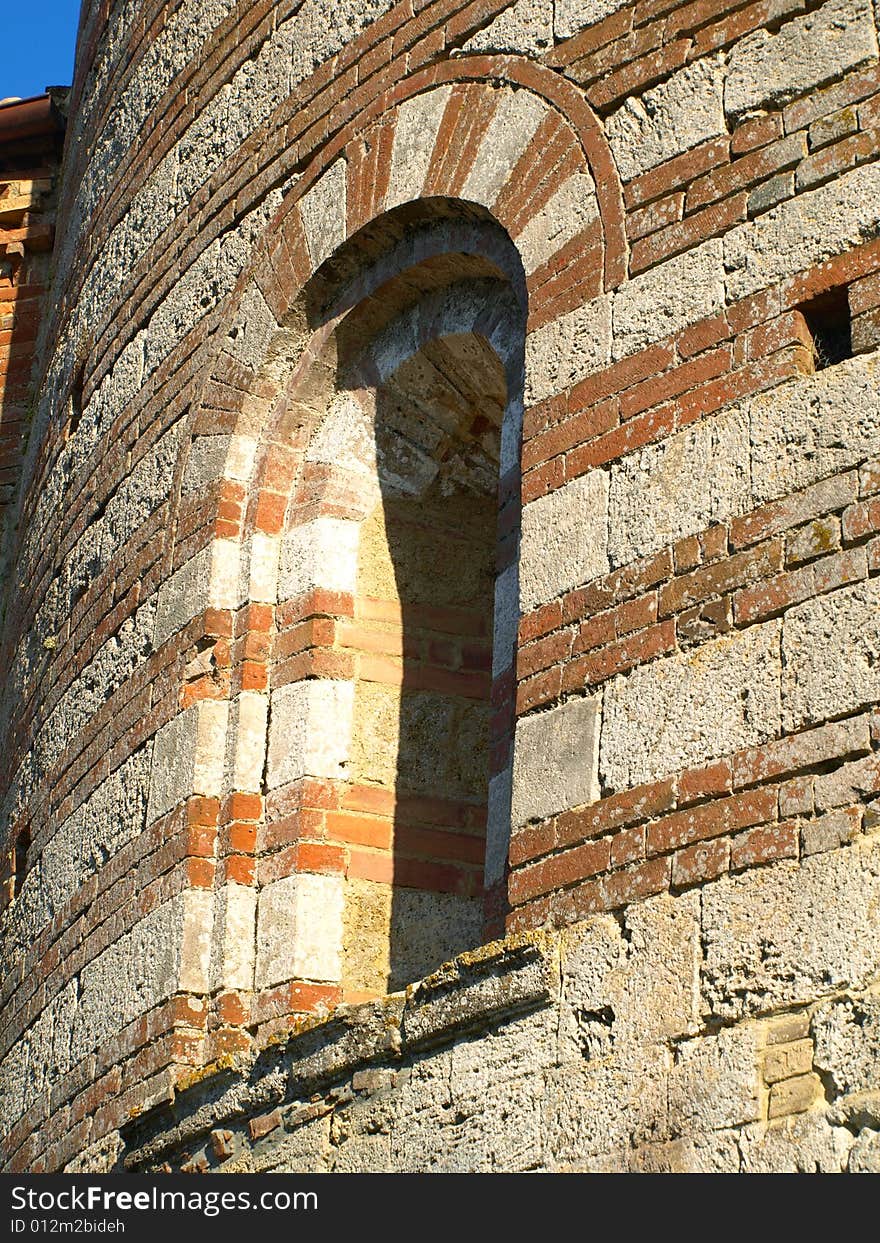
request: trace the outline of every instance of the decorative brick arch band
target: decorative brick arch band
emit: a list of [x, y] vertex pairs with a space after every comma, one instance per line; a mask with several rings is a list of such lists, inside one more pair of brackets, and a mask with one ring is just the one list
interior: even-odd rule
[[[553, 73], [514, 58], [472, 58], [437, 67], [401, 83], [392, 107], [367, 109], [356, 135], [328, 147], [309, 169], [280, 209], [239, 282], [225, 345], [192, 422], [207, 434], [222, 427], [229, 435], [213, 548], [204, 552], [198, 569], [186, 562], [162, 589], [177, 615], [182, 597], [208, 605], [230, 651], [228, 676], [188, 688], [188, 707], [198, 718], [196, 737], [226, 736], [225, 772], [219, 773], [216, 746], [196, 750], [211, 757], [212, 772], [194, 775], [194, 790], [216, 797], [225, 811], [219, 814], [217, 868], [206, 867], [204, 881], [216, 891], [210, 916], [206, 897], [196, 917], [210, 919], [225, 986], [249, 989], [254, 969], [241, 958], [241, 933], [257, 919], [253, 886], [261, 883], [251, 849], [266, 818], [264, 772], [271, 746], [266, 658], [275, 630], [280, 539], [303, 460], [304, 439], [278, 398], [313, 368], [338, 321], [370, 291], [353, 271], [335, 314], [311, 330], [315, 314], [301, 292], [334, 271], [333, 257], [364, 225], [407, 202], [452, 200], [474, 205], [469, 214], [497, 220], [513, 238], [524, 264], [531, 333], [596, 298], [624, 277], [626, 255], [619, 184], [600, 125], [586, 103]], [[500, 503], [512, 548], [517, 538], [522, 404], [518, 396], [504, 419]], [[509, 824], [510, 740], [502, 753], [493, 755], [494, 818]], [[496, 675], [493, 695], [497, 715], [512, 719], [515, 673], [508, 660]], [[339, 1000], [339, 990], [330, 985], [278, 1001], [282, 1009], [302, 1010]], [[500, 931], [505, 849], [496, 847], [494, 909], [490, 903], [490, 929]], [[517, 588], [515, 567], [502, 579], [509, 600], [501, 610], [515, 630]], [[335, 867], [328, 852], [304, 859], [294, 866], [321, 876]], [[514, 392], [523, 359], [508, 360], [508, 390]], [[168, 742], [175, 743], [176, 723], [170, 723]]]

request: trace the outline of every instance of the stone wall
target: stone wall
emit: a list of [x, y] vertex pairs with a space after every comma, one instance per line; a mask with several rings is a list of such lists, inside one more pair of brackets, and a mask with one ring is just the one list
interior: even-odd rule
[[[285, 1168], [411, 1168], [431, 1152], [473, 1168], [869, 1168], [876, 1158], [878, 676], [880, 220], [877, 12], [869, 0], [784, 0], [773, 5], [451, 0], [415, 4], [124, 0], [84, 6], [60, 208], [52, 304], [37, 345], [41, 378], [23, 470], [4, 626], [2, 813], [7, 860], [0, 1065], [7, 1168], [229, 1160]], [[376, 616], [377, 584], [357, 571], [373, 516], [395, 488], [429, 506], [483, 505], [495, 553], [492, 646], [449, 641], [456, 609], [427, 617], [434, 642]], [[489, 717], [485, 798], [432, 786], [432, 813], [411, 833], [404, 788], [366, 765], [365, 687], [406, 686], [413, 672]], [[364, 931], [353, 895], [362, 881], [392, 884], [397, 904], [450, 894], [484, 902], [483, 938], [513, 936], [402, 997], [328, 1015], [382, 986], [354, 964]], [[466, 726], [437, 730], [435, 704], [428, 746], [455, 746]], [[383, 1017], [394, 1049], [352, 1038]], [[391, 607], [408, 606], [402, 552]], [[482, 886], [471, 849], [486, 834]], [[378, 731], [374, 760], [397, 744]], [[368, 941], [383, 924], [371, 900]]]

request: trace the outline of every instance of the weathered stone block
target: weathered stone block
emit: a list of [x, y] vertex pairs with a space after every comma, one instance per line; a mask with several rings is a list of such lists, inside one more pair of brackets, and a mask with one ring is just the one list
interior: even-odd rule
[[782, 640], [782, 723], [787, 732], [868, 706], [880, 696], [880, 582], [869, 580], [809, 601], [790, 610], [784, 618]]
[[561, 488], [528, 504], [523, 510], [519, 576], [521, 609], [526, 612], [568, 590], [606, 572], [608, 568], [606, 548], [608, 524], [608, 475], [598, 469], [576, 479]]
[[743, 411], [733, 410], [700, 422], [654, 446], [645, 447], [611, 467], [608, 506], [608, 554], [612, 566], [622, 565], [753, 508], [749, 471], [749, 423]]
[[658, 660], [610, 683], [605, 692], [600, 759], [603, 782], [616, 791], [664, 776], [746, 746], [756, 745], [775, 735], [780, 719], [780, 693], [779, 622], [773, 622], [712, 640], [693, 650]]
[[726, 234], [723, 243], [728, 298], [732, 301], [743, 298], [875, 237], [880, 221], [880, 165], [870, 164], [859, 167], [812, 191], [802, 193]]
[[611, 361], [611, 312], [609, 298], [603, 295], [558, 318], [529, 334], [526, 340], [526, 404], [532, 404], [561, 391]]
[[671, 158], [711, 138], [727, 133], [722, 102], [725, 68], [723, 57], [710, 57], [693, 63], [675, 73], [663, 83], [649, 90], [642, 97], [631, 97], [606, 121], [606, 132], [622, 179], [626, 181]]
[[713, 239], [661, 263], [624, 284], [616, 293], [613, 306], [614, 358], [618, 359], [644, 348], [648, 345], [680, 331], [690, 324], [714, 314], [723, 308], [725, 299], [725, 272], [722, 256], [723, 245], [721, 239]]
[[848, 849], [811, 856], [799, 866], [787, 862], [719, 881], [703, 888], [702, 933], [705, 959], [700, 978], [704, 1012], [727, 1019], [736, 1019], [792, 1005], [811, 1003], [818, 995], [833, 989], [864, 988], [880, 969], [880, 943], [865, 933], [864, 915], [880, 903], [880, 842], [868, 838]]
[[543, 818], [565, 809], [593, 802], [599, 795], [597, 773], [598, 729], [601, 700], [598, 696], [571, 700], [556, 708], [522, 719], [517, 726], [514, 758], [512, 824], [517, 827], [533, 819]]
[[777, 107], [835, 78], [877, 56], [877, 39], [870, 0], [828, 0], [821, 8], [784, 24], [776, 34], [760, 30], [735, 44], [730, 56], [725, 92], [725, 110], [734, 116], [767, 105]]

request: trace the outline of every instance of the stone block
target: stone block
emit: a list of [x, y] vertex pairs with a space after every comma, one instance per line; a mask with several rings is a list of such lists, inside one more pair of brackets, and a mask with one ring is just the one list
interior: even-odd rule
[[489, 52], [530, 54], [536, 58], [553, 45], [553, 0], [515, 0], [512, 4], [483, 29], [469, 39], [463, 46], [462, 51], [468, 53]]
[[481, 143], [474, 164], [465, 181], [461, 191], [461, 197], [491, 208], [516, 164], [548, 110], [548, 106], [542, 99], [526, 90], [505, 88], [499, 100], [495, 112]]
[[350, 756], [353, 713], [354, 687], [353, 683], [331, 680], [311, 680], [282, 686], [271, 694], [267, 780], [270, 790], [305, 776], [327, 777], [335, 779], [347, 777], [346, 767]]
[[694, 248], [661, 263], [624, 284], [616, 292], [613, 306], [614, 358], [618, 359], [640, 350], [657, 341], [676, 334], [689, 325], [719, 312], [725, 306], [725, 270], [723, 260], [723, 242], [719, 239], [711, 239]]
[[588, 374], [608, 364], [611, 354], [611, 310], [608, 296], [603, 295], [563, 315], [529, 334], [526, 340], [526, 404], [536, 403], [569, 387]]
[[876, 453], [880, 435], [880, 358], [874, 354], [846, 360], [807, 377], [787, 382], [742, 404], [750, 424], [752, 484], [755, 504], [785, 496], [853, 466]]
[[591, 803], [599, 797], [597, 767], [600, 696], [572, 700], [551, 710], [523, 718], [517, 723], [513, 774], [512, 825], [518, 827], [533, 819], [542, 819], [568, 808]]
[[577, 478], [556, 491], [539, 498], [525, 506], [522, 516], [522, 531], [519, 572], [521, 610], [526, 612], [572, 588], [599, 576], [608, 570], [606, 547], [608, 524], [608, 475], [599, 469]]
[[600, 763], [603, 781], [611, 790], [621, 790], [665, 776], [747, 746], [755, 746], [775, 736], [780, 720], [780, 622], [772, 622], [710, 641], [693, 650], [657, 660], [611, 682], [605, 690]]
[[727, 132], [723, 107], [723, 95], [725, 67], [723, 57], [715, 56], [696, 61], [675, 73], [663, 83], [638, 96], [630, 96], [621, 108], [611, 114], [606, 122], [606, 133], [622, 180], [627, 181], [703, 142]]
[[730, 54], [724, 97], [726, 113], [735, 116], [766, 106], [776, 108], [838, 77], [877, 56], [878, 50], [871, 0], [827, 0], [819, 9], [784, 23], [776, 34], [761, 29], [736, 43]]
[[346, 162], [340, 159], [330, 166], [300, 200], [299, 206], [313, 267], [317, 268], [342, 244], [346, 236]]
[[638, 450], [611, 468], [608, 504], [608, 554], [611, 566], [620, 566], [753, 508], [749, 465], [749, 421], [743, 411], [732, 410], [707, 419], [654, 445]]
[[880, 167], [876, 163], [863, 165], [814, 190], [802, 193], [782, 203], [751, 221], [738, 226], [727, 233], [723, 241], [727, 294], [730, 301], [741, 299], [873, 238], [880, 227]]
[[836, 1093], [840, 1095], [877, 1090], [880, 1059], [880, 995], [869, 993], [859, 997], [846, 997], [822, 1003], [813, 1015], [812, 1028], [816, 1047], [815, 1066], [833, 1086]]
[[442, 86], [431, 91], [416, 95], [403, 102], [398, 109], [392, 153], [389, 186], [386, 198], [386, 209], [419, 197], [426, 177], [438, 131], [451, 90], [450, 86]]
[[598, 207], [593, 179], [588, 172], [579, 172], [570, 177], [560, 185], [542, 209], [533, 216], [515, 239], [527, 275], [548, 261], [554, 254], [588, 227], [598, 217]]
[[786, 732], [793, 732], [803, 726], [846, 714], [875, 702], [880, 694], [880, 583], [872, 579], [806, 602], [792, 609], [785, 615], [782, 638], [782, 724]]
[[343, 886], [342, 877], [305, 874], [282, 878], [263, 887], [259, 897], [257, 931], [256, 987], [268, 987], [290, 979], [337, 981], [341, 973]]
[[356, 591], [359, 526], [354, 522], [328, 517], [323, 517], [292, 528], [284, 537], [280, 557], [278, 595], [281, 600], [292, 599], [316, 588], [349, 593]]
[[807, 1004], [830, 990], [865, 987], [880, 971], [880, 943], [866, 932], [865, 913], [874, 910], [880, 900], [880, 842], [865, 838], [850, 849], [814, 855], [798, 865], [787, 862], [720, 880], [702, 890], [702, 935], [704, 962], [701, 973], [702, 1006], [706, 1014], [729, 1020], [769, 1012], [786, 1006]]

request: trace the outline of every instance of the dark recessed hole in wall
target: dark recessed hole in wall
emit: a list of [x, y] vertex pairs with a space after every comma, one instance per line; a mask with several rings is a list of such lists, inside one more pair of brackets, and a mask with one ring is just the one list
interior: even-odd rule
[[14, 883], [13, 894], [17, 898], [21, 891], [27, 869], [28, 854], [31, 843], [31, 838], [28, 830], [24, 830], [18, 836], [15, 843], [14, 858]]
[[800, 308], [812, 337], [815, 370], [820, 370], [836, 364], [852, 356], [851, 321], [846, 287], [841, 287], [819, 297], [804, 305]]
[[85, 374], [85, 364], [80, 364], [75, 371], [70, 395], [69, 410], [69, 415], [66, 433], [66, 438], [70, 439], [75, 435], [82, 417]]

